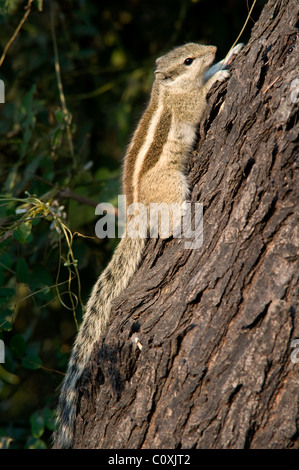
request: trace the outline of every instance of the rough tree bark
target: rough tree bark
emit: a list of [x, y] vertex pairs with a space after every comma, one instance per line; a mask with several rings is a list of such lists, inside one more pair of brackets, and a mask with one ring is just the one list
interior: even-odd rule
[[291, 360], [292, 340], [299, 337], [298, 295], [297, 286], [298, 225], [297, 210], [299, 184], [295, 179], [298, 162], [299, 107], [298, 76], [299, 55], [298, 20], [299, 8], [297, 0], [269, 0], [253, 29], [251, 39], [235, 62], [230, 81], [213, 89], [200, 131], [202, 144], [190, 159], [190, 180], [193, 188], [192, 201], [201, 201], [204, 206], [204, 238], [202, 248], [195, 250], [185, 250], [182, 240], [150, 240], [145, 258], [126, 292], [114, 302], [114, 310], [106, 337], [97, 346], [84, 381], [77, 417], [75, 447], [80, 448], [299, 448], [299, 427], [298, 394], [299, 364]]

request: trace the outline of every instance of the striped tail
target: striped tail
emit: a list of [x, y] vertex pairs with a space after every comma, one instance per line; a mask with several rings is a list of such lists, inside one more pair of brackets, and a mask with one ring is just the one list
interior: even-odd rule
[[110, 262], [99, 278], [94, 287], [86, 307], [86, 311], [76, 339], [60, 394], [57, 413], [57, 429], [54, 435], [54, 448], [72, 448], [75, 429], [76, 412], [79, 393], [78, 382], [88, 364], [95, 344], [104, 332], [110, 316], [112, 300], [116, 298], [127, 286], [131, 278], [140, 264], [146, 242], [145, 238], [137, 238], [135, 239], [126, 237], [121, 240]]

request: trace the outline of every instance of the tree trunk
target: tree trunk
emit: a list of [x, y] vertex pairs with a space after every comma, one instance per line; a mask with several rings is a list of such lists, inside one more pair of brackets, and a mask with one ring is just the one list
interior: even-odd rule
[[235, 61], [230, 80], [213, 88], [200, 130], [200, 148], [190, 157], [189, 176], [193, 190], [192, 201], [203, 203], [203, 243], [200, 249], [185, 249], [183, 239], [149, 240], [144, 261], [124, 294], [114, 301], [114, 309], [107, 334], [95, 351], [83, 384], [76, 425], [75, 448], [164, 448], [299, 448], [299, 427], [298, 394], [299, 364], [291, 342], [299, 336], [297, 276], [298, 228], [297, 210], [299, 185], [295, 175], [298, 164], [299, 55], [298, 20], [299, 11], [298, 0], [269, 0], [253, 29], [250, 41]]

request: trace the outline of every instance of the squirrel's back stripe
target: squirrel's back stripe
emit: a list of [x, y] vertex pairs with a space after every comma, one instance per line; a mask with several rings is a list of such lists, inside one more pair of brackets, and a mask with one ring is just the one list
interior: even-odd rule
[[131, 141], [127, 149], [124, 161], [123, 172], [123, 177], [122, 181], [123, 185], [123, 193], [126, 194], [127, 200], [127, 204], [131, 204], [133, 202], [133, 176], [138, 156], [141, 149], [144, 144], [144, 140], [152, 121], [153, 116], [157, 110], [158, 106], [158, 91], [153, 87], [150, 101], [148, 106], [144, 112], [139, 123]]
[[164, 108], [156, 125], [154, 134], [152, 139], [151, 144], [148, 148], [146, 154], [143, 156], [142, 163], [140, 166], [139, 173], [137, 174], [135, 186], [136, 185], [137, 196], [135, 200], [139, 200], [138, 193], [138, 185], [141, 179], [160, 159], [163, 152], [163, 149], [168, 140], [169, 133], [171, 128], [171, 123], [172, 119], [170, 111]]

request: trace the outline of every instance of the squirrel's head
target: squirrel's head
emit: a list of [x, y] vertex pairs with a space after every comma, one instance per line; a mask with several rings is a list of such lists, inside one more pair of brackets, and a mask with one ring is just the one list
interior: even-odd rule
[[185, 92], [195, 87], [202, 86], [204, 74], [214, 60], [217, 48], [214, 46], [205, 46], [194, 43], [190, 43], [183, 46], [178, 47], [156, 60], [156, 68], [155, 73], [156, 81], [163, 86], [167, 87], [169, 91], [178, 92]]

